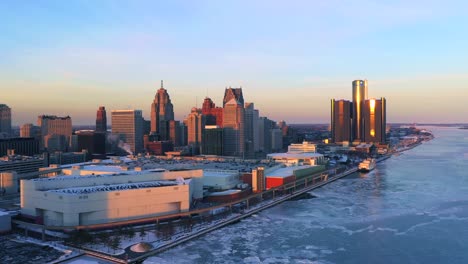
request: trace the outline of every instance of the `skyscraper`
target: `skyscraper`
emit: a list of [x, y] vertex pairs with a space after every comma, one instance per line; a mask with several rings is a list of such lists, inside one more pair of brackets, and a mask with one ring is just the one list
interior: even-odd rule
[[364, 105], [363, 112], [364, 141], [372, 143], [386, 143], [386, 99], [382, 98], [378, 100], [376, 99], [370, 99], [365, 101]]
[[[167, 91], [163, 86], [163, 81], [161, 81], [161, 88], [157, 92], [151, 106], [151, 132], [157, 133], [161, 135], [162, 137], [166, 137], [166, 135], [162, 135], [160, 129], [160, 122], [174, 120], [174, 115], [173, 106], [169, 95]], [[164, 131], [165, 134], [168, 131]]]
[[245, 158], [255, 158], [255, 152], [259, 151], [258, 132], [259, 126], [258, 121], [259, 123], [259, 111], [254, 108], [254, 103], [245, 103], [245, 149]]
[[117, 135], [122, 142], [122, 144], [119, 144], [121, 148], [125, 150], [128, 154], [141, 153], [143, 150], [143, 119], [141, 110], [114, 110], [111, 112], [112, 128], [112, 134]]
[[104, 106], [100, 106], [98, 110], [97, 109], [96, 124], [96, 132], [107, 132], [107, 119], [106, 110]]
[[352, 82], [353, 91], [352, 89], [353, 101], [353, 110], [352, 114], [353, 124], [353, 139], [358, 141], [362, 141], [364, 136], [363, 131], [363, 122], [362, 111], [364, 102], [367, 98], [368, 84], [367, 80], [356, 80]]
[[264, 153], [271, 153], [272, 149], [272, 129], [274, 129], [276, 125], [274, 121], [269, 119], [266, 117], [261, 117], [259, 118], [258, 127], [258, 131], [259, 149]]
[[244, 116], [244, 106], [235, 98], [233, 98], [225, 104], [223, 111], [223, 151], [225, 156], [237, 156], [242, 157], [245, 153], [245, 138], [244, 131], [245, 127]]
[[173, 144], [174, 147], [178, 147], [182, 145], [180, 131], [180, 122], [178, 121], [173, 120], [169, 121], [169, 139]]
[[55, 150], [63, 151], [67, 151], [70, 144], [72, 133], [72, 121], [70, 116], [62, 117], [51, 115], [42, 115], [38, 117], [37, 124], [40, 128], [42, 140], [42, 146], [49, 149], [51, 151], [57, 151]]
[[332, 142], [354, 141], [363, 142], [375, 143], [379, 142], [386, 143], [386, 101], [384, 97], [379, 100], [372, 99], [370, 100], [367, 99], [368, 93], [368, 84], [367, 80], [356, 80], [352, 82], [353, 86], [353, 102], [342, 100], [331, 100], [331, 126]]
[[203, 114], [202, 116], [201, 110], [194, 107], [191, 111], [186, 120], [188, 135], [188, 145], [192, 147], [192, 154], [198, 155], [201, 151], [203, 135], [205, 127], [205, 118]]
[[11, 135], [11, 122], [12, 124], [11, 117], [11, 108], [10, 108], [5, 104], [0, 104], [0, 138], [5, 137], [10, 137]]
[[242, 88], [234, 88], [228, 87], [230, 88], [226, 88], [225, 91], [223, 102], [223, 108], [231, 99], [235, 99], [242, 105], [244, 105], [244, 100], [242, 90]]
[[331, 130], [332, 142], [341, 142], [345, 141], [352, 142], [351, 131], [351, 110], [352, 102], [345, 100], [341, 100], [335, 101], [333, 98], [331, 101]]

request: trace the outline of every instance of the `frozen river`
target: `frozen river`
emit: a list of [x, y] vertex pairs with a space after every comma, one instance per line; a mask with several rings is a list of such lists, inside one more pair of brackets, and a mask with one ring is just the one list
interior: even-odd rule
[[375, 170], [367, 174], [355, 174], [313, 191], [318, 198], [286, 202], [235, 224], [211, 233], [149, 259], [144, 263], [468, 263], [468, 130], [461, 130], [453, 128], [429, 128], [436, 135], [435, 139], [402, 154], [380, 163]]

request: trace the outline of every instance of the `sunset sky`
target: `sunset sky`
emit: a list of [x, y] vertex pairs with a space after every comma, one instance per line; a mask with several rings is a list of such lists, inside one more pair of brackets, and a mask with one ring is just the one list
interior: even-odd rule
[[220, 106], [225, 87], [243, 87], [245, 102], [254, 102], [262, 115], [278, 121], [283, 119], [290, 123], [328, 123], [330, 118], [330, 98], [351, 99], [351, 82], [356, 79], [369, 79], [369, 96], [388, 98], [388, 122], [468, 122], [468, 1], [271, 1], [116, 1], [90, 0], [86, 1], [0, 1], [0, 102], [12, 107], [14, 125], [32, 122], [41, 114], [71, 115], [74, 124], [94, 124], [97, 107], [103, 104], [109, 112], [114, 109], [141, 109], [148, 119], [151, 102], [162, 78], [174, 104], [176, 119], [183, 119], [197, 102], [199, 107], [205, 96], [209, 96]]

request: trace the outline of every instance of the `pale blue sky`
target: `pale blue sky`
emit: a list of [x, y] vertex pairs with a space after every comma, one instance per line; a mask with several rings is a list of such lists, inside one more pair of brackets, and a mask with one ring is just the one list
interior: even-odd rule
[[370, 97], [386, 97], [388, 101], [388, 122], [468, 122], [468, 30], [468, 4], [464, 1], [116, 1], [89, 0], [85, 1], [0, 1], [0, 103], [7, 103], [13, 110], [13, 124], [34, 122], [39, 114], [71, 115], [75, 124], [90, 124], [94, 122], [97, 106], [104, 105], [108, 110], [134, 108], [142, 110], [148, 118], [150, 105], [162, 78], [174, 104], [176, 118], [182, 119], [196, 103], [200, 104], [207, 93], [217, 104], [221, 104], [225, 86], [243, 87], [245, 100], [254, 102], [262, 114], [276, 120], [284, 119], [289, 123], [325, 123], [329, 121], [329, 102], [330, 98], [351, 99], [351, 80], [368, 78]]

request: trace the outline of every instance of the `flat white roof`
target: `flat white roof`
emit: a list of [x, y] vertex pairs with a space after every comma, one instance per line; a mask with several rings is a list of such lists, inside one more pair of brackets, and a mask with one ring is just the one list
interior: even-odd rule
[[297, 159], [307, 159], [323, 157], [323, 155], [318, 153], [271, 153], [273, 154], [268, 154], [267, 157], [272, 158], [278, 158]]
[[177, 181], [152, 181], [148, 182], [144, 182], [130, 183], [123, 184], [105, 185], [78, 187], [50, 190], [47, 192], [64, 193], [62, 194], [76, 195], [94, 193], [98, 192], [117, 191], [127, 190], [134, 189], [149, 188], [178, 185]]
[[310, 168], [316, 166], [303, 165], [305, 166], [294, 166], [282, 168], [277, 169], [273, 171], [267, 173], [265, 177], [271, 177], [284, 178], [290, 176], [294, 174], [294, 171], [304, 169]]

